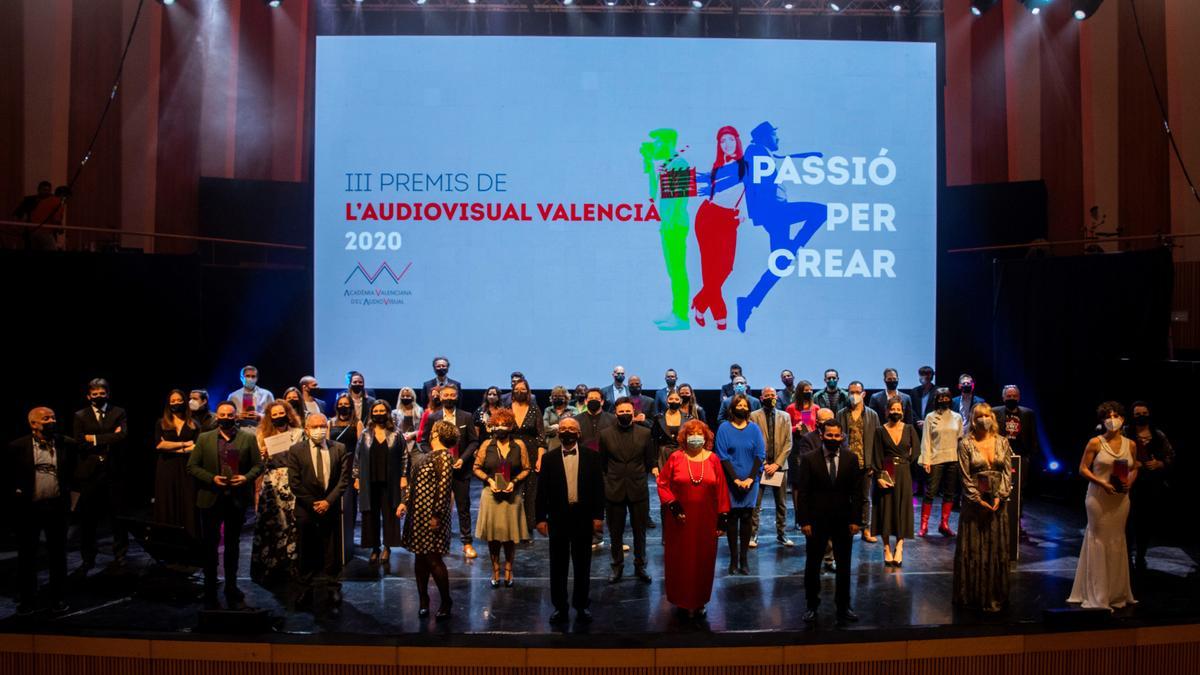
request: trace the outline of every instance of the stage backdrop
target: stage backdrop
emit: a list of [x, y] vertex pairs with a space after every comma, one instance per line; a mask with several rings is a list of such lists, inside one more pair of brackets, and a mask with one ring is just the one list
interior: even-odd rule
[[[621, 38], [341, 36], [317, 38], [314, 270], [315, 365], [318, 379], [337, 382], [351, 367], [370, 371], [373, 387], [415, 384], [429, 377], [431, 356], [443, 353], [453, 361], [452, 374], [472, 388], [507, 382], [510, 369], [522, 369], [536, 386], [602, 381], [617, 362], [658, 387], [663, 369], [674, 366], [683, 380], [704, 389], [725, 383], [728, 363], [741, 362], [753, 386], [776, 381], [781, 365], [808, 375], [836, 365], [844, 383], [855, 377], [874, 383], [887, 365], [908, 373], [933, 362], [935, 329], [936, 101], [935, 45], [929, 43]], [[718, 170], [718, 131], [728, 137]], [[715, 190], [722, 209], [701, 206]], [[716, 326], [724, 304], [728, 327]], [[693, 306], [705, 311], [699, 326]]]

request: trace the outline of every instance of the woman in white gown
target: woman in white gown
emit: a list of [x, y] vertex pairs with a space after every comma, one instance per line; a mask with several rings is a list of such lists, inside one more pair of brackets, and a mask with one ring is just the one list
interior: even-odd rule
[[[1097, 412], [1103, 427], [1102, 434], [1089, 440], [1079, 470], [1079, 474], [1090, 481], [1085, 502], [1088, 520], [1073, 586], [1068, 602], [1081, 604], [1085, 608], [1117, 609], [1136, 602], [1131, 592], [1128, 553], [1126, 542], [1126, 522], [1130, 508], [1128, 492], [1137, 475], [1137, 464], [1133, 455], [1133, 443], [1122, 435], [1124, 411], [1120, 403], [1109, 401], [1100, 405]], [[1122, 482], [1113, 475], [1121, 472], [1120, 465], [1127, 467], [1127, 478]]]

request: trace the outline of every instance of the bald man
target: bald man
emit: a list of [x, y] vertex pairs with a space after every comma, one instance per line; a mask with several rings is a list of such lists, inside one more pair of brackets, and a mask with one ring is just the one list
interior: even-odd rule
[[296, 501], [295, 507], [300, 573], [304, 587], [297, 604], [303, 608], [312, 604], [317, 586], [330, 586], [335, 607], [341, 599], [337, 578], [343, 564], [341, 537], [341, 509], [342, 497], [349, 485], [353, 458], [342, 443], [328, 440], [328, 419], [320, 413], [309, 415], [305, 422], [305, 437], [288, 449], [286, 457], [289, 484]]
[[74, 473], [76, 449], [73, 443], [58, 433], [55, 412], [49, 408], [37, 407], [29, 412], [27, 418], [31, 433], [12, 442], [9, 447], [3, 472], [4, 495], [12, 506], [11, 518], [17, 530], [18, 548], [18, 614], [28, 615], [36, 609], [37, 581], [37, 556], [40, 537], [45, 533], [50, 582], [48, 588], [52, 610], [59, 612], [68, 609], [64, 601], [66, 570], [66, 539], [70, 499], [70, 480]]

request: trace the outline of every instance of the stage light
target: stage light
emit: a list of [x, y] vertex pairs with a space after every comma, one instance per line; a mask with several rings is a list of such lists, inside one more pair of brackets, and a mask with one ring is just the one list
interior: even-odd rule
[[1072, 0], [1073, 14], [1074, 18], [1081, 21], [1090, 17], [1096, 13], [1104, 0]]
[[562, 4], [565, 6], [569, 6], [573, 4], [573, 0], [562, 0]]
[[793, 4], [789, 2], [789, 3], [784, 4], [784, 8], [788, 10], [790, 10], [794, 8]]
[[617, 5], [616, 0], [606, 0], [605, 4], [609, 7], [613, 7]]
[[282, 5], [283, 0], [264, 0], [265, 4], [269, 7], [273, 9], [278, 8]]
[[693, 8], [698, 9], [704, 8], [703, 7], [703, 2], [700, 0], [692, 0], [691, 4]]
[[830, 2], [829, 5], [830, 9], [835, 12], [840, 12], [841, 10], [841, 6], [836, 2]]
[[981, 16], [997, 4], [998, 4], [999, 0], [971, 0], [970, 10], [973, 15], [977, 17]]
[[891, 8], [893, 12], [898, 13], [902, 11], [902, 5], [899, 3], [894, 3]]
[[1050, 4], [1051, 0], [1019, 0], [1033, 16], [1039, 15], [1044, 7]]
[[1049, 470], [1053, 471], [1057, 471], [1060, 467], [1060, 463], [1057, 461], [1051, 461], [1048, 466]]
[[175, 4], [175, 0], [157, 0], [158, 3], [164, 6], [170, 6], [174, 4]]
[[657, 4], [657, 0], [647, 0], [647, 5], [651, 7], [655, 7]]

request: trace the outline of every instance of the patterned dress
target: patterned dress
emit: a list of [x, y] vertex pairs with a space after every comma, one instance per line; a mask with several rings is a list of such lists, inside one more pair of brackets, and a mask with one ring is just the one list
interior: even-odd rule
[[[414, 554], [445, 554], [449, 552], [452, 463], [446, 450], [421, 451], [421, 446], [417, 445], [410, 457], [408, 476], [409, 488], [401, 545]], [[437, 518], [438, 522], [435, 528], [429, 527], [430, 518]]]
[[[251, 578], [257, 583], [264, 585], [286, 580], [290, 577], [298, 560], [296, 519], [294, 514], [295, 498], [290, 489], [288, 470], [284, 463], [286, 454], [280, 454], [268, 459], [258, 499], [256, 519], [251, 556]], [[288, 431], [293, 435], [293, 442], [297, 442], [302, 436], [300, 428]]]
[[[1006, 439], [1000, 436], [995, 437], [992, 463], [988, 463], [970, 435], [958, 441], [959, 471], [963, 494], [954, 564], [953, 601], [955, 605], [997, 611], [1007, 604], [1009, 588], [1009, 523], [1006, 504], [1011, 491], [1011, 449]], [[1000, 507], [994, 512], [980, 504], [980, 498], [1000, 497]], [[990, 495], [980, 495], [980, 476], [986, 476]]]

